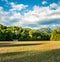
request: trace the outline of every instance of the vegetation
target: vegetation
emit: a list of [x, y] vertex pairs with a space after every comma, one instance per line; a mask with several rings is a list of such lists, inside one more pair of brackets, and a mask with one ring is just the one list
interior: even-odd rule
[[37, 40], [38, 41], [43, 40], [41, 41], [45, 40], [49, 40], [47, 41], [52, 40], [56, 41], [60, 40], [60, 28], [54, 29], [53, 30], [50, 28], [46, 28], [36, 29], [24, 28], [16, 26], [12, 26], [8, 27], [0, 24], [0, 41], [10, 41], [14, 40], [23, 41], [33, 41], [31, 40], [36, 41]]
[[60, 41], [60, 28], [53, 30], [52, 34], [51, 35], [51, 40], [56, 41]]
[[40, 42], [42, 41], [38, 42], [40, 41], [31, 42], [33, 41], [27, 42], [23, 41], [25, 42], [16, 42], [18, 43], [14, 42], [0, 42], [0, 62], [60, 62], [60, 42], [56, 41], [58, 42], [45, 42], [47, 41]]

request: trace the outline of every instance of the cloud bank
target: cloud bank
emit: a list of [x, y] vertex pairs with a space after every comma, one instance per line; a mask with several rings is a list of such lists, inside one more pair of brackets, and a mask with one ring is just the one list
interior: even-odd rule
[[[47, 27], [48, 25], [48, 27], [51, 26], [57, 26], [55, 25], [60, 26], [60, 5], [55, 3], [53, 3], [48, 6], [42, 7], [44, 6], [35, 6], [37, 5], [33, 6], [32, 10], [30, 10], [26, 9], [30, 6], [22, 4], [16, 4], [12, 2], [10, 3], [11, 7], [11, 10], [10, 8], [8, 12], [3, 10], [3, 7], [0, 6], [0, 23], [8, 26], [12, 25], [13, 27], [13, 25], [18, 26], [26, 27], [35, 28], [39, 28], [43, 26], [43, 27]], [[41, 4], [45, 4], [48, 2], [45, 2]], [[22, 15], [21, 12], [23, 11], [24, 11]], [[7, 1], [8, 0], [6, 0], [6, 1]]]

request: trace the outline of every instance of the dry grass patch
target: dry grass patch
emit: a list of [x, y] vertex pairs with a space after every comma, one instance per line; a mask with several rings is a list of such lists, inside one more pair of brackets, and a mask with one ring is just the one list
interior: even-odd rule
[[32, 41], [34, 42], [30, 41], [26, 41], [28, 42], [0, 42], [0, 62], [59, 62], [60, 60], [60, 43], [58, 40], [57, 42], [53, 41], [49, 42], [51, 41]]

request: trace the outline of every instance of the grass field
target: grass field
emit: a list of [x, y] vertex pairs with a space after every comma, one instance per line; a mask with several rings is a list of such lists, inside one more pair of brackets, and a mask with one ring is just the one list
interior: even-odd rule
[[0, 42], [0, 62], [60, 62], [60, 42], [59, 41], [55, 42], [57, 41], [30, 41], [32, 42], [28, 41], [26, 42]]

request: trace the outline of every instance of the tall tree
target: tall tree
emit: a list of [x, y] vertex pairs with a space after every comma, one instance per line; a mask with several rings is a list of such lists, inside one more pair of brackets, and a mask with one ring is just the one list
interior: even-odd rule
[[53, 30], [53, 32], [52, 32], [50, 40], [56, 41], [60, 41], [60, 30]]

